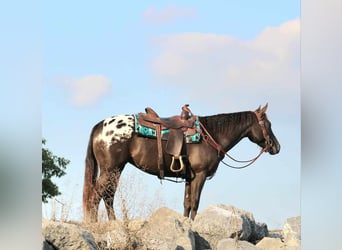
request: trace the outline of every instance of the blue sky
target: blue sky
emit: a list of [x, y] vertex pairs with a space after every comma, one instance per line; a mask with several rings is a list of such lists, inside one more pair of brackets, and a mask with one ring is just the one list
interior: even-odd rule
[[[188, 0], [186, 4], [181, 1], [156, 1], [129, 3], [115, 3], [108, 1], [97, 3], [60, 1], [55, 3], [46, 3], [42, 26], [43, 34], [42, 134], [47, 140], [47, 146], [54, 154], [70, 159], [66, 176], [56, 181], [64, 195], [58, 199], [68, 201], [73, 199], [71, 218], [80, 219], [85, 153], [91, 129], [98, 121], [116, 114], [131, 114], [143, 111], [146, 106], [153, 107], [162, 117], [178, 114], [182, 105], [188, 102], [194, 114], [205, 115], [250, 110], [269, 102], [268, 115], [272, 122], [273, 130], [283, 148], [277, 156], [265, 154], [252, 166], [243, 170], [233, 170], [221, 164], [214, 178], [206, 183], [203, 189], [199, 212], [211, 204], [230, 204], [253, 213], [256, 220], [267, 223], [271, 229], [282, 227], [286, 218], [300, 215], [300, 94], [299, 90], [300, 30], [300, 1], [275, 1], [212, 1], [208, 3]], [[136, 194], [151, 202], [157, 197], [166, 205], [182, 213], [183, 184], [163, 182], [162, 186], [156, 177], [145, 174], [127, 164], [122, 179], [137, 178], [145, 189], [142, 193]], [[248, 141], [243, 141], [230, 152], [237, 158], [253, 158], [259, 151], [258, 147]]]

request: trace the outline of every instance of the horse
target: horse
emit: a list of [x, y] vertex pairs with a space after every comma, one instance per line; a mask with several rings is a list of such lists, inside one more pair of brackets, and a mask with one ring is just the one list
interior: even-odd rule
[[[158, 155], [157, 139], [141, 136], [134, 131], [134, 115], [115, 115], [99, 122], [92, 128], [86, 154], [83, 193], [83, 204], [84, 222], [96, 222], [98, 218], [98, 212], [99, 202], [103, 199], [109, 220], [116, 220], [113, 206], [115, 193], [117, 188], [120, 176], [127, 162], [148, 174], [159, 176], [160, 170], [157, 163]], [[255, 111], [246, 111], [231, 113], [225, 113], [207, 116], [197, 116], [202, 129], [202, 139], [197, 143], [184, 145], [187, 156], [185, 175], [165, 167], [165, 177], [171, 178], [182, 177], [185, 181], [184, 204], [184, 216], [194, 220], [198, 210], [202, 188], [206, 180], [214, 175], [220, 163], [224, 158], [227, 152], [244, 138], [248, 138], [252, 142], [261, 147], [261, 153], [266, 152], [272, 155], [278, 154], [280, 150], [280, 145], [271, 128], [271, 123], [266, 116], [267, 104], [263, 107], [259, 106]], [[163, 151], [163, 159], [166, 166], [170, 166], [172, 157]], [[165, 147], [166, 142], [164, 140], [161, 146]]]

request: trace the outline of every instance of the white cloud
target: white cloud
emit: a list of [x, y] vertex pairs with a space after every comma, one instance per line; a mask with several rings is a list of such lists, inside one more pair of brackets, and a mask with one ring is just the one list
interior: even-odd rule
[[153, 7], [148, 8], [144, 13], [143, 18], [144, 21], [149, 24], [169, 24], [174, 22], [180, 19], [185, 19], [193, 17], [195, 14], [195, 10], [191, 8], [184, 8], [171, 4], [162, 9], [157, 9]]
[[150, 61], [150, 68], [156, 82], [173, 86], [177, 85], [195, 91], [197, 96], [206, 96], [210, 94], [222, 99], [229, 99], [229, 95], [236, 98], [246, 95], [246, 103], [250, 100], [276, 98], [288, 95], [299, 96], [300, 21], [295, 19], [276, 27], [267, 27], [257, 36], [253, 39], [248, 41], [227, 35], [196, 33], [184, 33], [160, 36], [153, 39], [153, 47], [158, 50], [155, 57]]
[[69, 95], [69, 100], [73, 105], [80, 106], [87, 106], [92, 105], [99, 101], [102, 98], [109, 95], [111, 91], [111, 84], [112, 84], [111, 80], [101, 75], [90, 75], [80, 78], [67, 78], [58, 82], [65, 87]]

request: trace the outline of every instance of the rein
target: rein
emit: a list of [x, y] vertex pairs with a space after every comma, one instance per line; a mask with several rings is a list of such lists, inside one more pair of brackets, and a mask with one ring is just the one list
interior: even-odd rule
[[214, 148], [218, 151], [218, 154], [223, 153], [224, 156], [227, 156], [232, 160], [239, 163], [247, 163], [246, 165], [239, 167], [234, 166], [230, 165], [222, 160], [221, 161], [223, 164], [231, 168], [236, 169], [242, 169], [247, 167], [254, 163], [261, 155], [262, 153], [267, 152], [270, 146], [270, 144], [269, 135], [268, 135], [261, 116], [256, 112], [253, 112], [257, 115], [258, 122], [262, 130], [263, 135], [266, 141], [266, 145], [265, 148], [262, 148], [257, 156], [249, 160], [237, 160], [224, 151], [221, 145], [215, 141], [215, 140], [210, 134], [201, 122], [199, 121], [200, 127], [204, 130], [205, 134], [201, 131], [199, 131], [199, 132], [203, 138], [203, 140]]

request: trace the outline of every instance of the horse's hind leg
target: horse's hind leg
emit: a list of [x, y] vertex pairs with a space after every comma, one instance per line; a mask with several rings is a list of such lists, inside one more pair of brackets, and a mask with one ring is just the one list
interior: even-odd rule
[[118, 186], [119, 180], [122, 170], [121, 168], [120, 170], [113, 172], [110, 178], [110, 184], [104, 194], [103, 198], [104, 202], [108, 217], [109, 220], [114, 220], [116, 219], [114, 209], [114, 198], [116, 190]]
[[96, 202], [100, 202], [101, 198], [103, 199], [109, 220], [115, 220], [115, 214], [113, 206], [114, 204], [114, 198], [117, 187], [121, 173], [122, 172], [118, 170], [113, 172], [105, 171], [101, 173], [97, 181], [97, 192], [98, 196], [96, 200]]

